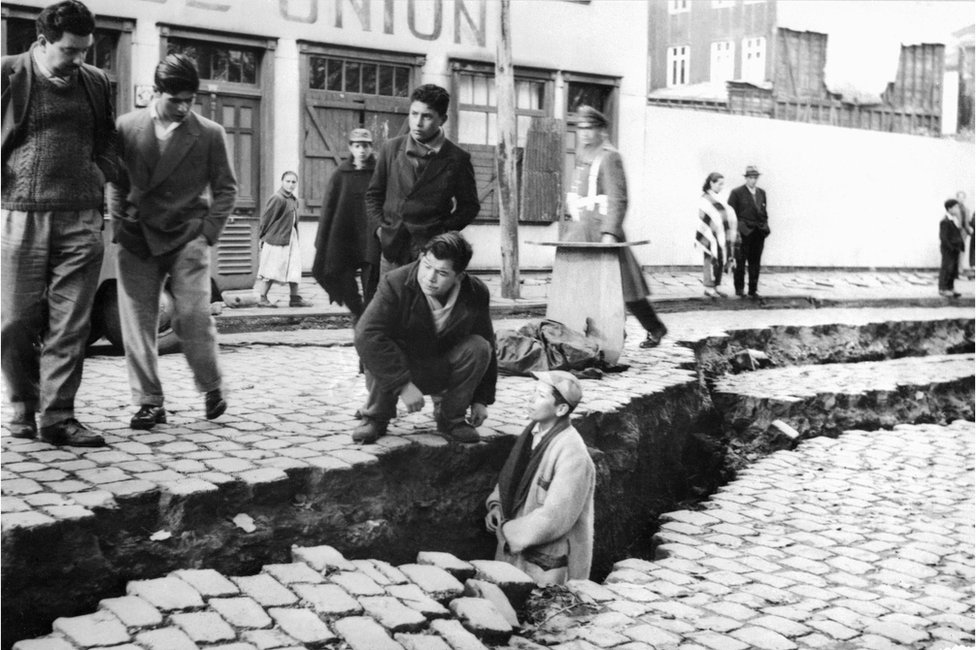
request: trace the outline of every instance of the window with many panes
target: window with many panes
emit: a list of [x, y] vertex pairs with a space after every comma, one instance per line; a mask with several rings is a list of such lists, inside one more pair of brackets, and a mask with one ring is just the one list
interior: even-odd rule
[[217, 82], [238, 83], [257, 86], [261, 51], [257, 48], [172, 37], [167, 40], [167, 53], [182, 53], [195, 60], [201, 78]]
[[689, 83], [689, 54], [690, 46], [676, 46], [668, 48], [667, 57], [667, 86], [671, 87], [676, 86], [685, 85]]
[[407, 97], [410, 92], [411, 68], [385, 63], [370, 62], [331, 56], [310, 56], [308, 60], [309, 72], [308, 76], [310, 89], [392, 97]]
[[[494, 76], [488, 74], [464, 72], [457, 75], [457, 124], [458, 142], [464, 144], [494, 145], [498, 142], [497, 129], [497, 105], [496, 86]], [[541, 80], [515, 79], [515, 93], [517, 136], [517, 146], [523, 147], [532, 116], [545, 116], [545, 100], [546, 82]]]

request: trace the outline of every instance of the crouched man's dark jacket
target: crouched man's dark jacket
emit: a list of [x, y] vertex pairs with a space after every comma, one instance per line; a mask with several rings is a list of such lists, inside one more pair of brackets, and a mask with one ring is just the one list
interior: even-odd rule
[[483, 282], [467, 274], [463, 277], [457, 301], [444, 331], [438, 335], [435, 329], [429, 305], [417, 281], [418, 261], [390, 272], [381, 280], [377, 293], [358, 322], [355, 333], [355, 345], [366, 369], [370, 371], [385, 391], [396, 393], [410, 381], [426, 392], [425, 387], [443, 383], [449, 370], [444, 362], [448, 351], [469, 335], [481, 335], [492, 347], [492, 356], [489, 366], [474, 393], [472, 403], [493, 404], [497, 377], [497, 366], [493, 329], [489, 312], [489, 292]]

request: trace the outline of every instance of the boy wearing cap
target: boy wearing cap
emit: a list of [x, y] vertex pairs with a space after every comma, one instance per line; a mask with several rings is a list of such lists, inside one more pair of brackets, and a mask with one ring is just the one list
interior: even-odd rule
[[741, 245], [736, 251], [736, 258], [733, 273], [733, 283], [737, 296], [744, 297], [746, 268], [748, 264], [748, 297], [755, 300], [759, 298], [757, 290], [765, 238], [771, 233], [768, 224], [767, 201], [765, 190], [756, 187], [760, 173], [755, 166], [749, 165], [744, 172], [745, 184], [732, 190], [727, 203], [734, 209], [737, 216]]
[[[356, 128], [349, 133], [348, 144], [350, 157], [342, 162], [330, 178], [325, 193], [315, 245], [316, 251], [311, 273], [329, 295], [330, 301], [346, 306], [357, 320], [374, 294], [379, 280], [379, 249], [376, 239], [369, 232], [364, 197], [375, 167], [371, 132], [364, 128]], [[363, 292], [362, 297], [356, 285], [356, 272], [359, 271]]]
[[487, 500], [486, 528], [497, 535], [496, 560], [505, 561], [524, 571], [540, 585], [563, 584], [568, 580], [588, 578], [592, 560], [595, 477], [595, 468], [584, 441], [570, 422], [570, 414], [583, 398], [579, 381], [570, 373], [562, 371], [532, 373], [538, 380], [529, 410], [532, 421], [518, 438], [500, 473], [497, 485]]

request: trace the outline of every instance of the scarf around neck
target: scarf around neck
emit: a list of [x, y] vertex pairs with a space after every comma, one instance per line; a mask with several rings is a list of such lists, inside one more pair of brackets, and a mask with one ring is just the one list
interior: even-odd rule
[[516, 441], [514, 446], [500, 473], [498, 483], [503, 517], [506, 521], [514, 517], [524, 504], [533, 479], [549, 446], [556, 437], [571, 425], [567, 417], [555, 423], [533, 450], [532, 443], [534, 423], [529, 424]]

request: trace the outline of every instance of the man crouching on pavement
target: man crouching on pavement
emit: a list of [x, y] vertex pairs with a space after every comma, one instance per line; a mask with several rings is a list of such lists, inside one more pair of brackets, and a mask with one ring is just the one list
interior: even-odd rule
[[592, 560], [595, 469], [585, 444], [577, 430], [570, 423], [570, 414], [583, 398], [579, 380], [565, 370], [532, 373], [538, 380], [530, 410], [531, 423], [518, 438], [500, 473], [497, 485], [487, 500], [486, 528], [498, 537], [496, 559], [512, 564], [526, 573], [540, 585], [563, 584], [568, 580], [588, 578]]
[[[458, 232], [452, 231], [433, 237], [423, 249], [419, 260], [384, 275], [374, 297], [355, 327], [355, 345], [363, 364], [368, 394], [366, 405], [359, 410], [361, 422], [352, 433], [353, 441], [365, 444], [373, 443], [386, 432], [389, 420], [395, 416], [398, 396], [410, 413], [424, 408], [424, 394], [433, 396], [435, 422], [439, 431], [445, 438], [465, 443], [479, 442], [480, 437], [476, 429], [486, 418], [488, 405], [494, 402], [497, 368], [493, 330], [489, 313], [489, 291], [481, 281], [464, 273], [473, 254], [471, 246]], [[464, 419], [470, 406], [470, 418]]]

